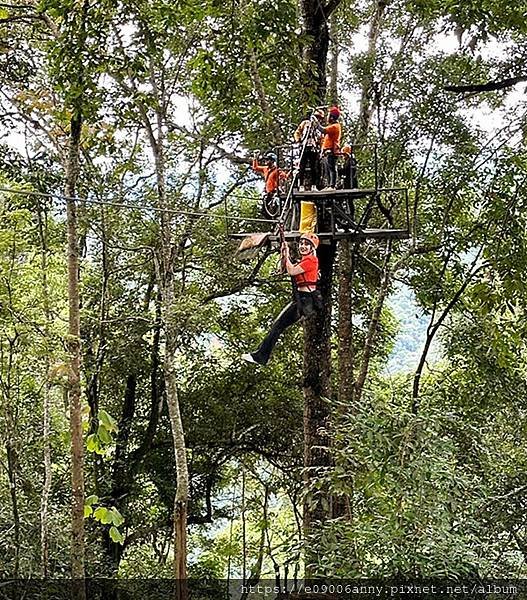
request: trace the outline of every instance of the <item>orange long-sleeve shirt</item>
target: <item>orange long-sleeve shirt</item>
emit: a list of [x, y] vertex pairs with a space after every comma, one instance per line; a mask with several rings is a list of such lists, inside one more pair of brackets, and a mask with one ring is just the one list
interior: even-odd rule
[[324, 135], [322, 143], [322, 151], [326, 150], [330, 150], [336, 155], [340, 150], [341, 132], [342, 134], [341, 123], [333, 123], [323, 128], [324, 132]]
[[252, 167], [255, 172], [262, 173], [265, 181], [265, 191], [268, 193], [272, 193], [278, 190], [279, 181], [287, 178], [287, 173], [277, 167], [271, 167], [259, 165], [257, 159], [253, 158]]

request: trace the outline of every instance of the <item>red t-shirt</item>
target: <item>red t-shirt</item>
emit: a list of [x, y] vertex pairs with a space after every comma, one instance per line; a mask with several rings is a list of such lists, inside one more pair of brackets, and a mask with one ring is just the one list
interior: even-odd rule
[[313, 253], [302, 258], [300, 262], [295, 265], [302, 268], [305, 272], [294, 276], [297, 286], [304, 286], [308, 284], [314, 285], [318, 281], [319, 262], [317, 256]]

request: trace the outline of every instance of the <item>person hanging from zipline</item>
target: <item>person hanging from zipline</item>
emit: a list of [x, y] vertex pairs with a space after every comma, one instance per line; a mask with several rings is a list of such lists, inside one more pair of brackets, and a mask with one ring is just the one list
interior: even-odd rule
[[260, 165], [258, 161], [258, 156], [253, 157], [252, 164], [252, 168], [254, 171], [262, 174], [265, 182], [265, 188], [262, 196], [263, 208], [264, 217], [271, 219], [276, 218], [279, 214], [280, 209], [279, 192], [280, 181], [287, 179], [288, 173], [278, 168], [278, 160], [276, 154], [272, 152], [269, 152], [264, 155], [265, 164]]
[[316, 254], [316, 250], [319, 244], [319, 237], [313, 233], [303, 233], [299, 241], [299, 250], [301, 257], [299, 262], [293, 263], [290, 258], [288, 245], [284, 240], [281, 247], [282, 258], [285, 269], [292, 279], [293, 289], [293, 300], [282, 311], [274, 322], [270, 330], [256, 351], [242, 355], [243, 360], [265, 366], [269, 360], [274, 347], [283, 331], [304, 317], [309, 318], [320, 308], [322, 302], [320, 293], [317, 289], [319, 262]]
[[[318, 128], [310, 118], [305, 118], [298, 126], [293, 136], [294, 141], [300, 145], [300, 158], [298, 178], [299, 191], [311, 191], [312, 187], [318, 184], [320, 173], [319, 163], [320, 145], [322, 135]], [[312, 115], [317, 121], [319, 125], [324, 118], [324, 112], [320, 109], [316, 109]]]
[[324, 135], [322, 141], [321, 153], [322, 173], [326, 185], [323, 191], [335, 190], [337, 182], [337, 156], [340, 152], [340, 144], [342, 131], [340, 123], [338, 121], [340, 117], [340, 109], [335, 106], [330, 108], [328, 115], [328, 126], [321, 126], [316, 119], [312, 117], [312, 121]]

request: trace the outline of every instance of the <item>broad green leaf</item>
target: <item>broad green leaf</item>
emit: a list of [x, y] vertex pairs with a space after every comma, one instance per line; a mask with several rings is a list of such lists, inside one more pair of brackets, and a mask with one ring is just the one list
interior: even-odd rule
[[99, 420], [109, 432], [118, 432], [118, 426], [116, 421], [108, 412], [104, 410], [99, 410]]
[[105, 444], [109, 444], [112, 442], [112, 438], [109, 432], [106, 427], [102, 424], [100, 424], [97, 431], [97, 434], [100, 440]]
[[114, 507], [110, 510], [110, 514], [113, 525], [117, 527], [119, 527], [124, 521], [124, 519], [118, 509]]
[[113, 542], [117, 543], [122, 544], [124, 543], [124, 539], [122, 535], [118, 529], [114, 526], [112, 526], [109, 531], [109, 534]]

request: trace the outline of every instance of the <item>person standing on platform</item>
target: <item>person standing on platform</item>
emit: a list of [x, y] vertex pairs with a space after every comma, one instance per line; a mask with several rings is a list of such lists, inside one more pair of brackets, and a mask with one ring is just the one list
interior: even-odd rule
[[342, 154], [344, 158], [344, 162], [339, 172], [343, 190], [344, 189], [358, 189], [357, 165], [357, 161], [353, 153], [353, 148], [349, 145], [345, 145], [342, 149]]
[[[293, 136], [295, 142], [300, 145], [300, 160], [298, 177], [299, 187], [299, 191], [311, 191], [312, 187], [317, 185], [319, 177], [319, 160], [321, 133], [311, 118], [305, 118], [298, 126]], [[318, 126], [324, 118], [324, 112], [320, 109], [316, 109], [312, 116], [315, 119]]]
[[322, 156], [322, 170], [323, 176], [326, 182], [326, 186], [323, 191], [335, 190], [337, 182], [337, 155], [340, 154], [340, 145], [342, 130], [339, 122], [340, 114], [340, 109], [335, 106], [330, 108], [328, 115], [328, 125], [324, 127], [318, 124], [319, 131], [324, 134], [322, 141], [322, 146], [321, 150]]

